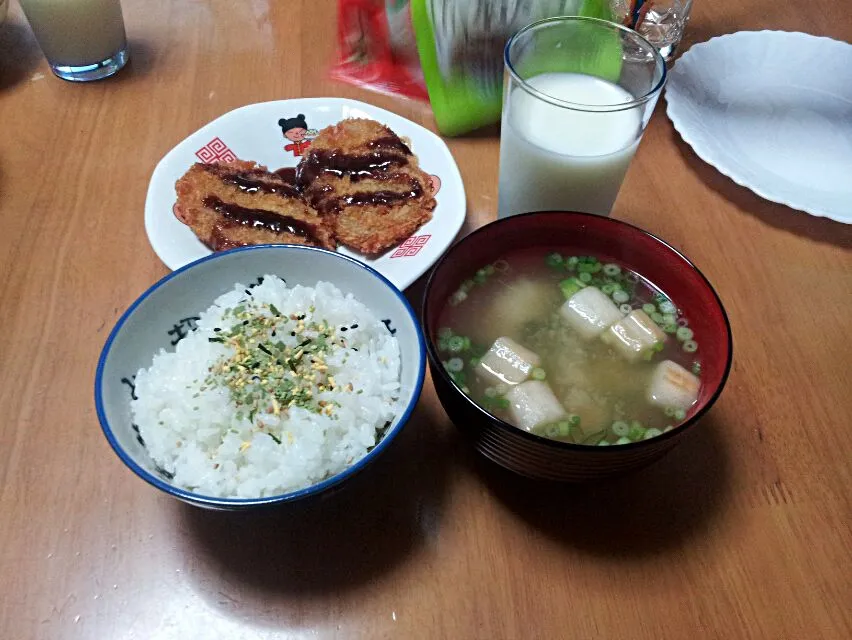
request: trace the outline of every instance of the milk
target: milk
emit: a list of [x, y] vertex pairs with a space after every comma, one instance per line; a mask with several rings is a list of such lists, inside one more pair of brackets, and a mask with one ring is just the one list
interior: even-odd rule
[[[621, 111], [594, 112], [555, 106], [529, 93], [513, 82], [504, 105], [501, 135], [499, 198], [498, 210], [500, 218], [524, 212], [547, 210], [572, 210], [605, 215], [609, 214], [627, 169], [640, 140], [642, 129], [642, 109], [635, 106]], [[611, 105], [633, 101], [634, 97], [619, 86], [594, 76], [571, 73], [545, 73], [525, 80], [528, 85], [551, 97], [581, 105]]]
[[104, 61], [125, 48], [126, 43], [123, 19], [119, 0], [21, 0], [22, 6], [45, 56], [53, 65], [70, 66], [84, 66]]

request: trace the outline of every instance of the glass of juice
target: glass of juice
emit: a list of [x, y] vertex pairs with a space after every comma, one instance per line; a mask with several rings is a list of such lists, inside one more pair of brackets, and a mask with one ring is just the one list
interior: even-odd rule
[[19, 0], [40, 46], [54, 74], [63, 79], [71, 81], [91, 81], [111, 76], [124, 66], [128, 58], [127, 44], [120, 0]]
[[520, 30], [508, 42], [504, 51], [505, 75], [501, 138], [498, 218], [521, 213], [548, 210], [567, 210], [608, 215], [666, 79], [666, 64], [657, 49], [633, 30], [604, 20], [580, 17], [557, 17], [536, 22]]

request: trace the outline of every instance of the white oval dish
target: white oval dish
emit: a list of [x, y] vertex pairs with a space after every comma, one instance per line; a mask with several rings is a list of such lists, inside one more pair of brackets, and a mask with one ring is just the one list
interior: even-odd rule
[[254, 161], [267, 166], [271, 170], [296, 166], [300, 158], [291, 140], [285, 139], [278, 120], [303, 115], [310, 130], [318, 130], [349, 117], [371, 118], [387, 125], [400, 136], [407, 139], [423, 170], [432, 175], [438, 189], [435, 195], [437, 203], [432, 219], [404, 242], [375, 258], [368, 258], [340, 246], [338, 251], [372, 266], [400, 289], [409, 286], [435, 262], [452, 242], [462, 225], [466, 214], [465, 192], [458, 168], [446, 144], [434, 133], [394, 113], [357, 101], [338, 98], [304, 98], [253, 104], [236, 109], [214, 120], [186, 138], [165, 155], [154, 170], [149, 186], [145, 208], [145, 227], [151, 246], [162, 261], [173, 271], [211, 253], [190, 228], [174, 217], [173, 208], [176, 201], [175, 183], [195, 161], [210, 162], [237, 158]]
[[816, 215], [852, 224], [852, 48], [850, 44], [802, 33], [759, 31], [724, 35], [693, 46], [675, 63], [666, 89], [667, 113], [677, 131], [699, 156], [728, 177], [762, 197]]

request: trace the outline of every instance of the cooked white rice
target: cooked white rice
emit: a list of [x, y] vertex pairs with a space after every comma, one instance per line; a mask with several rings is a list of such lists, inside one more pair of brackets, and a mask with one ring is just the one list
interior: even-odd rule
[[[277, 276], [265, 276], [262, 283], [248, 290], [240, 283], [201, 314], [197, 328], [178, 343], [174, 353], [162, 350], [154, 356], [151, 368], [139, 370], [135, 383], [137, 399], [131, 402], [132, 413], [153, 462], [173, 476], [173, 484], [208, 496], [252, 498], [274, 495], [310, 486], [351, 466], [373, 447], [398, 410], [400, 387], [400, 353], [397, 341], [364, 304], [325, 281], [313, 288], [300, 286], [290, 288]], [[241, 307], [256, 316], [276, 317], [268, 305], [290, 321], [273, 338], [296, 350], [311, 330], [292, 336], [298, 322], [290, 316], [305, 316], [303, 321], [336, 328], [323, 362], [334, 380], [332, 389], [319, 390], [318, 384], [329, 378], [307, 383], [316, 402], [322, 399], [327, 411], [316, 413], [317, 407], [269, 407], [251, 417], [235, 403], [235, 392], [215, 373], [222, 362], [236, 353], [233, 345], [214, 342], [240, 322], [227, 310]]]

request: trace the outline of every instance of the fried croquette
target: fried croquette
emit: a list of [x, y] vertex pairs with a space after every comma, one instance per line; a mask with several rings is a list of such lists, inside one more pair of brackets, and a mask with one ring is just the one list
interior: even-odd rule
[[421, 226], [430, 220], [435, 206], [429, 175], [419, 168], [417, 159], [406, 144], [388, 127], [372, 120], [350, 118], [321, 130], [297, 169], [297, 181], [307, 200], [330, 224], [339, 243], [368, 255], [380, 254], [411, 235]]
[[297, 187], [280, 176], [253, 162], [238, 161], [210, 164], [196, 163], [176, 183], [177, 200], [175, 215], [191, 228], [200, 240], [214, 252], [240, 246], [269, 243], [304, 244], [332, 249], [336, 248], [332, 230], [305, 200]]

